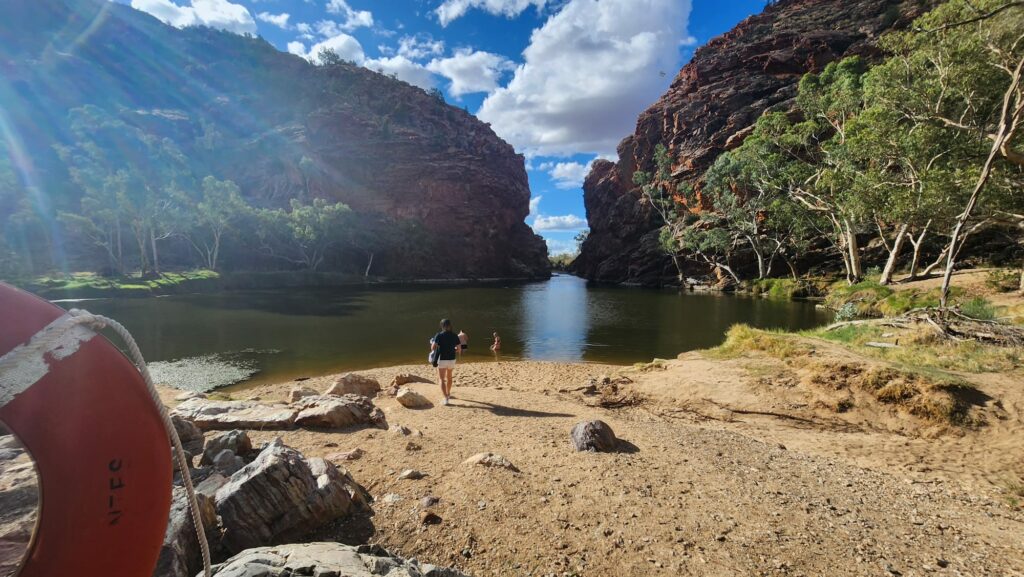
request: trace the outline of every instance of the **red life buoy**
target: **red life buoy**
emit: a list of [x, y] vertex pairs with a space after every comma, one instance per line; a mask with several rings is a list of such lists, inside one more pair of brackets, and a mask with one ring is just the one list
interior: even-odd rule
[[[96, 576], [125, 577], [149, 577], [154, 569], [167, 524], [171, 496], [172, 468], [167, 434], [137, 368], [103, 336], [96, 335], [76, 343], [77, 351], [47, 356], [44, 374], [0, 409], [0, 420], [17, 436], [34, 459], [40, 483], [39, 518], [30, 548], [18, 577]], [[33, 335], [64, 314], [62, 308], [0, 282], [0, 356], [29, 341]]]

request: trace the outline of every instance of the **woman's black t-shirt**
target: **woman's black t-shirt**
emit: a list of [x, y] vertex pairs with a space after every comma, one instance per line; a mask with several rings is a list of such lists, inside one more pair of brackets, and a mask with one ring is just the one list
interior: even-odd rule
[[451, 332], [443, 331], [435, 335], [433, 339], [438, 346], [440, 360], [456, 360], [456, 347], [460, 347], [461, 343], [457, 335]]

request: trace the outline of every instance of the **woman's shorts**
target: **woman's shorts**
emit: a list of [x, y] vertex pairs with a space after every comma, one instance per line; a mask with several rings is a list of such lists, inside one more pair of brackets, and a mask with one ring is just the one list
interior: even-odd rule
[[439, 360], [436, 368], [443, 369], [453, 369], [456, 364], [456, 360]]

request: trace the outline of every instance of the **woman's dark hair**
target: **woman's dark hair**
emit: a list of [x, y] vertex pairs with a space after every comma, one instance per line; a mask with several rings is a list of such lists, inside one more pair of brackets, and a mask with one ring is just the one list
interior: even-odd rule
[[440, 326], [442, 330], [449, 332], [451, 332], [452, 328], [452, 324], [450, 320], [448, 319], [442, 319], [440, 323]]

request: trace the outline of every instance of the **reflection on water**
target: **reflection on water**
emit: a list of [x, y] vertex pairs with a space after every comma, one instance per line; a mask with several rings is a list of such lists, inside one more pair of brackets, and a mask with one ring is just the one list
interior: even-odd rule
[[587, 290], [584, 283], [571, 277], [555, 277], [552, 281], [527, 286], [522, 290], [521, 305], [523, 319], [522, 342], [522, 356], [529, 359], [546, 360], [582, 360], [586, 351], [589, 326]]
[[387, 365], [425, 362], [429, 337], [436, 333], [439, 319], [452, 318], [456, 330], [465, 330], [471, 338], [465, 360], [478, 361], [495, 359], [488, 347], [494, 330], [503, 336], [501, 357], [628, 364], [720, 344], [729, 325], [742, 322], [760, 327], [798, 329], [813, 327], [827, 320], [811, 303], [772, 301], [738, 297], [588, 286], [584, 280], [569, 276], [557, 276], [546, 282], [508, 285], [383, 287], [301, 291], [289, 290], [177, 296], [152, 299], [95, 300], [85, 304], [85, 308], [120, 320], [132, 331], [149, 361], [165, 361], [250, 350], [279, 352], [255, 357], [261, 371], [251, 382], [265, 382]]

